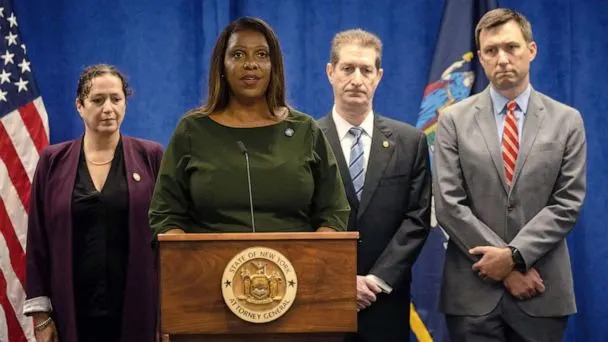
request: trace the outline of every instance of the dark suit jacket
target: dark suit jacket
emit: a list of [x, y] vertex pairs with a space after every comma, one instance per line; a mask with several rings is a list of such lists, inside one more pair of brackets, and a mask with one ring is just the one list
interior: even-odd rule
[[[42, 151], [32, 185], [29, 217], [27, 247], [27, 277], [26, 290], [28, 299], [44, 296], [50, 298], [53, 309], [52, 315], [57, 327], [60, 341], [68, 342], [77, 341], [72, 270], [72, 225], [71, 202], [81, 148], [82, 138], [50, 146]], [[147, 213], [157, 174], [162, 157], [162, 147], [154, 142], [122, 136], [122, 141], [129, 196], [129, 251], [127, 275], [123, 314], [123, 341], [154, 341], [157, 312], [157, 274], [155, 264], [155, 254], [150, 245], [152, 233], [149, 227]], [[139, 181], [135, 180], [134, 173], [140, 174]]]
[[357, 199], [333, 120], [330, 114], [319, 121], [319, 125], [324, 131], [336, 156], [351, 209], [348, 230], [360, 231], [357, 260], [357, 271], [359, 275], [374, 274], [389, 284], [393, 289], [392, 294], [380, 294], [376, 302], [370, 307], [360, 312], [358, 340], [367, 341], [406, 341], [409, 336], [409, 290], [411, 278], [411, 268], [423, 245], [430, 229], [431, 181], [429, 157], [425, 134], [409, 125], [375, 114], [370, 155], [367, 167], [361, 202]]

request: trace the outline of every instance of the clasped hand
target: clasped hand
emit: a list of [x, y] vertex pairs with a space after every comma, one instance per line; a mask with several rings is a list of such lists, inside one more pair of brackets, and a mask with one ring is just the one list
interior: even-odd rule
[[513, 271], [504, 279], [503, 284], [512, 296], [521, 300], [529, 299], [545, 291], [545, 287], [544, 282], [537, 270], [534, 268], [530, 268], [527, 272], [523, 273], [517, 271]]
[[470, 249], [469, 253], [473, 255], [481, 255], [481, 257], [477, 262], [473, 264], [472, 269], [477, 272], [480, 277], [485, 280], [490, 279], [494, 281], [501, 281], [510, 294], [516, 298], [522, 300], [531, 298], [545, 291], [545, 287], [543, 279], [535, 268], [531, 268], [525, 273], [513, 270], [514, 264], [511, 254], [511, 251], [509, 247], [502, 248], [490, 246], [481, 246]]
[[484, 280], [488, 278], [495, 281], [501, 281], [513, 270], [514, 264], [511, 255], [511, 251], [509, 247], [502, 248], [490, 246], [481, 246], [479, 247], [475, 247], [469, 250], [469, 253], [473, 255], [481, 255], [481, 258], [477, 262], [473, 264], [472, 269], [478, 272], [478, 275]]
[[376, 301], [377, 295], [381, 292], [381, 288], [372, 280], [364, 276], [357, 275], [356, 279], [357, 285], [357, 311], [360, 311], [372, 305], [372, 303]]

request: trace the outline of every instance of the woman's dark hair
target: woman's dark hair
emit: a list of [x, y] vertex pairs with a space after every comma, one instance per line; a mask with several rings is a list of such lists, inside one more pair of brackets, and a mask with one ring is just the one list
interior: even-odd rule
[[97, 77], [107, 74], [110, 74], [119, 78], [122, 83], [122, 88], [125, 98], [132, 95], [132, 90], [130, 89], [125, 75], [114, 66], [106, 64], [94, 64], [86, 67], [80, 75], [77, 88], [77, 100], [84, 106], [84, 101], [90, 92], [92, 85], [92, 80]]
[[189, 115], [208, 115], [215, 112], [224, 110], [228, 105], [230, 94], [230, 87], [224, 75], [224, 59], [230, 37], [233, 33], [241, 31], [253, 31], [261, 33], [265, 38], [268, 45], [271, 64], [271, 71], [270, 80], [266, 92], [266, 100], [271, 113], [274, 115], [276, 110], [281, 107], [287, 107], [285, 91], [284, 68], [281, 49], [276, 35], [270, 26], [265, 22], [259, 18], [247, 17], [243, 17], [234, 21], [225, 28], [220, 34], [213, 50], [209, 71], [208, 92], [207, 102], [200, 107], [191, 111]]

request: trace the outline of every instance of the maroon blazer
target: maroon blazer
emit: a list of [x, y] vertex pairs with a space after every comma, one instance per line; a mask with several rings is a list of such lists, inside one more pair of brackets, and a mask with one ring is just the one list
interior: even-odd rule
[[[65, 342], [76, 342], [77, 338], [72, 271], [72, 225], [71, 204], [72, 194], [76, 177], [82, 142], [82, 138], [47, 147], [42, 151], [33, 180], [30, 205], [27, 244], [27, 265], [26, 290], [28, 299], [43, 296], [49, 297], [53, 308], [52, 316], [56, 324], [60, 341]], [[156, 332], [158, 293], [155, 253], [150, 244], [152, 233], [149, 227], [147, 214], [162, 156], [162, 147], [156, 142], [122, 136], [122, 142], [129, 197], [129, 252], [125, 295], [124, 300], [122, 332], [122, 341], [154, 341]]]

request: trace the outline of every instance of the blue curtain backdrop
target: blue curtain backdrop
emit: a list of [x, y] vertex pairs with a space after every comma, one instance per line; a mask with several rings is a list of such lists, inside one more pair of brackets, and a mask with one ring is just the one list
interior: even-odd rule
[[[123, 133], [167, 143], [177, 121], [184, 112], [204, 101], [210, 52], [218, 33], [232, 19], [243, 15], [260, 16], [276, 30], [283, 48], [286, 67], [289, 103], [318, 118], [332, 109], [332, 94], [325, 72], [331, 37], [339, 30], [358, 27], [375, 32], [384, 42], [383, 66], [385, 73], [376, 95], [375, 109], [383, 114], [412, 124], [416, 124], [423, 90], [427, 82], [443, 6], [443, 0], [333, 0], [254, 0], [244, 1], [151, 0], [111, 1], [89, 0], [14, 0], [13, 4], [39, 86], [49, 113], [51, 143], [55, 143], [76, 137], [84, 131], [74, 105], [77, 75], [85, 65], [102, 62], [114, 64], [126, 72], [136, 95], [129, 100]], [[605, 62], [608, 50], [608, 0], [559, 0], [533, 1], [499, 0], [500, 5], [521, 11], [531, 20], [540, 52], [532, 67], [532, 82], [535, 88], [580, 110], [584, 116], [588, 143], [588, 191], [584, 209], [577, 225], [569, 238], [573, 264], [579, 313], [570, 320], [567, 341], [608, 341], [607, 277], [608, 265], [608, 232], [605, 216], [608, 211], [608, 154], [606, 133], [608, 129], [608, 69]]]

